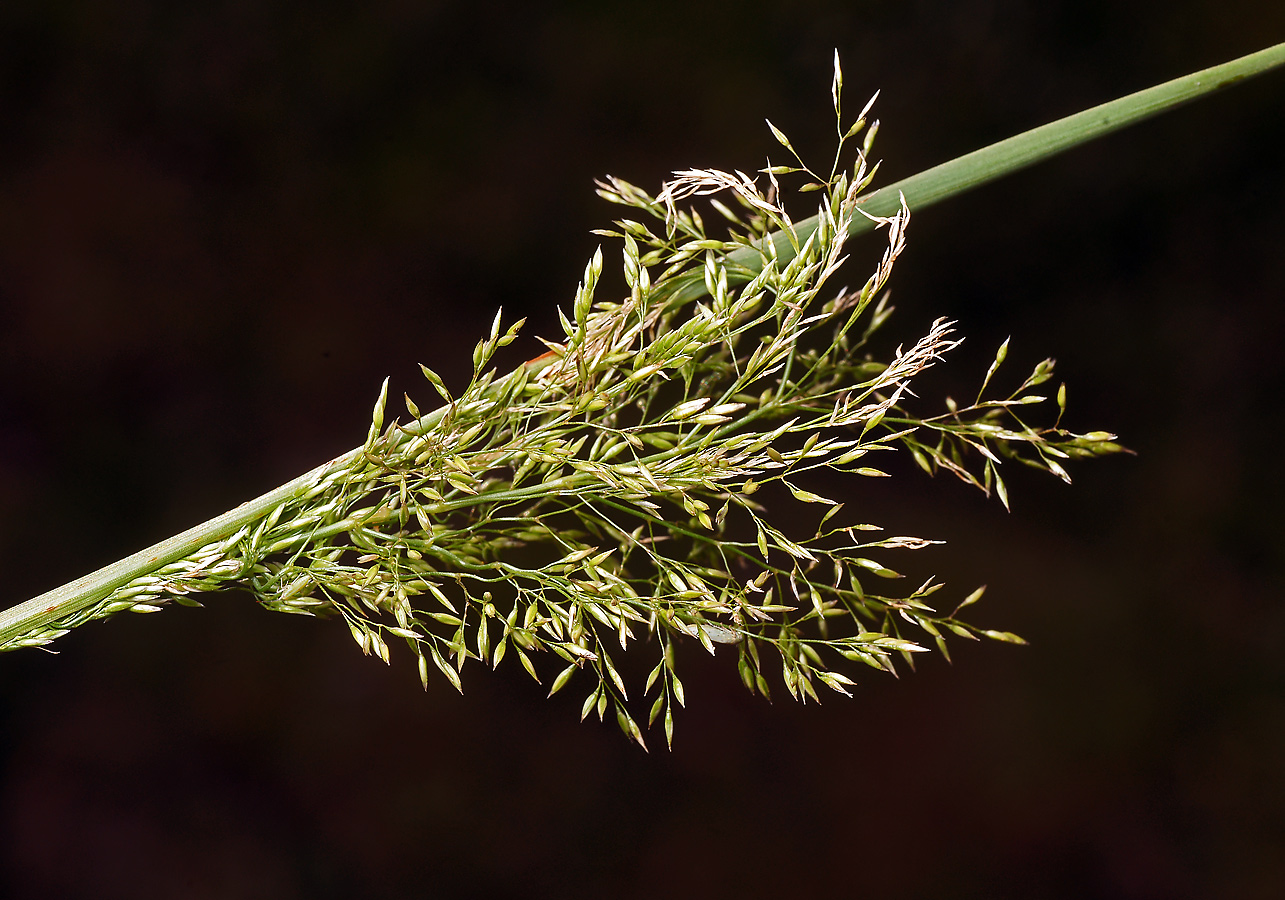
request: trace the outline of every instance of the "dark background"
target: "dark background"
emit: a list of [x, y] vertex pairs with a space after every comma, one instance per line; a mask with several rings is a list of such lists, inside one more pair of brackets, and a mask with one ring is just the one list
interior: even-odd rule
[[[894, 529], [950, 541], [896, 564], [940, 574], [958, 594], [990, 584], [973, 619], [1027, 636], [1030, 648], [956, 643], [953, 667], [935, 654], [901, 681], [863, 673], [857, 696], [804, 707], [746, 697], [731, 659], [687, 648], [687, 701], [673, 752], [641, 753], [610, 726], [577, 723], [578, 696], [547, 700], [516, 666], [467, 670], [463, 699], [438, 679], [424, 696], [404, 652], [390, 670], [358, 654], [341, 625], [266, 614], [242, 595], [83, 627], [54, 646], [0, 657], [0, 892], [13, 897], [1121, 897], [1277, 897], [1285, 880], [1285, 633], [1278, 417], [1285, 391], [1285, 74], [1277, 72], [917, 215], [893, 285], [899, 311], [889, 328], [910, 341], [937, 315], [958, 319], [968, 342], [926, 394], [975, 383], [1000, 339], [1012, 334], [1011, 375], [1052, 354], [1070, 385], [1070, 427], [1118, 431], [1139, 456], [1075, 466], [1073, 488], [1029, 470], [1011, 473], [1012, 515], [953, 481], [908, 474], [891, 492], [850, 485], [849, 506]], [[7, 0], [0, 14], [0, 544], [4, 604], [16, 603], [239, 503], [360, 442], [382, 377], [430, 402], [414, 364], [427, 361], [457, 385], [497, 305], [549, 335], [613, 209], [593, 196], [591, 178], [610, 172], [653, 189], [670, 169], [696, 165], [751, 169], [774, 149], [765, 115], [819, 159], [828, 153], [830, 53], [841, 50], [852, 108], [879, 87], [885, 182], [1064, 114], [1285, 39], [1285, 6], [1274, 0], [862, 2], [459, 3], [75, 2]]]

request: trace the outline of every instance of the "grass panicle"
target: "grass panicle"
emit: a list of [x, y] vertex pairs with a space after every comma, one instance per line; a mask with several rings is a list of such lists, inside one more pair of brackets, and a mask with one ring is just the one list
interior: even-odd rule
[[[1121, 451], [1112, 434], [1062, 429], [1063, 390], [1052, 400], [1038, 391], [1053, 379], [1053, 361], [1045, 360], [1009, 394], [990, 392], [1008, 345], [1001, 347], [973, 402], [927, 416], [914, 411], [913, 380], [960, 343], [951, 322], [941, 320], [882, 360], [873, 356], [871, 339], [893, 313], [884, 288], [904, 245], [910, 214], [904, 200], [891, 216], [869, 216], [857, 202], [872, 180], [870, 104], [851, 122], [843, 118], [838, 58], [832, 90], [839, 145], [828, 174], [805, 166], [784, 134], [771, 127], [792, 161], [749, 174], [708, 168], [679, 171], [655, 196], [616, 177], [599, 182], [599, 194], [628, 213], [602, 234], [618, 244], [626, 296], [599, 298], [605, 255], [596, 251], [545, 355], [501, 376], [491, 364], [496, 351], [517, 339], [522, 324], [496, 319], [474, 350], [471, 380], [456, 394], [427, 366], [423, 375], [442, 407], [425, 416], [408, 396], [409, 424], [388, 420], [388, 384], [379, 395], [364, 446], [307, 476], [264, 516], [104, 595], [99, 601], [15, 637], [5, 648], [46, 644], [80, 623], [124, 611], [149, 612], [223, 588], [248, 589], [266, 610], [343, 620], [361, 651], [389, 662], [397, 652], [415, 659], [423, 686], [440, 677], [459, 690], [469, 660], [493, 667], [512, 657], [550, 693], [582, 691], [582, 717], [613, 715], [625, 734], [645, 746], [643, 729], [659, 723], [671, 743], [675, 708], [686, 702], [675, 650], [684, 643], [734, 655], [746, 688], [767, 697], [774, 688], [806, 702], [826, 689], [847, 695], [861, 666], [888, 672], [949, 636], [1021, 641], [1012, 634], [979, 628], [959, 617], [981, 591], [938, 610], [940, 581], [895, 592], [894, 551], [921, 549], [933, 540], [885, 533], [818, 491], [823, 469], [853, 479], [844, 496], [859, 495], [861, 479], [884, 477], [879, 460], [904, 451], [929, 473], [948, 472], [1009, 504], [1001, 466], [1016, 460], [1066, 479], [1066, 461]], [[831, 288], [856, 217], [867, 217], [885, 235], [882, 255], [859, 289]], [[800, 232], [785, 204], [782, 179], [801, 179], [804, 202], [816, 202], [815, 226]], [[618, 660], [629, 649], [655, 660], [644, 683], [629, 685]], [[816, 527], [800, 533], [801, 512], [812, 512]]]

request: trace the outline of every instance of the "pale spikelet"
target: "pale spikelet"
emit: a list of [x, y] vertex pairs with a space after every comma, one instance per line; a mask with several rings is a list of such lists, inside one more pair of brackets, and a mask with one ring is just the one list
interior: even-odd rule
[[666, 221], [670, 222], [677, 216], [677, 203], [694, 196], [709, 196], [726, 190], [743, 199], [750, 207], [778, 218], [785, 219], [785, 211], [761, 192], [755, 181], [743, 172], [728, 173], [717, 169], [689, 169], [673, 172], [674, 178], [664, 184], [656, 199], [666, 208]]

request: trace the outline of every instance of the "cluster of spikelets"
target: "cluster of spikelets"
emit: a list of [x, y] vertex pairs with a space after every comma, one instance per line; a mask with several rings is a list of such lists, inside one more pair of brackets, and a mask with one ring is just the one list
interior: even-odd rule
[[[945, 653], [944, 635], [1020, 640], [1009, 633], [978, 629], [956, 617], [981, 591], [939, 614], [928, 601], [942, 586], [933, 580], [891, 598], [874, 589], [901, 576], [876, 559], [884, 549], [919, 549], [933, 542], [849, 520], [841, 504], [807, 488], [820, 469], [862, 478], [882, 477], [877, 458], [902, 448], [928, 471], [947, 470], [1008, 502], [998, 466], [1011, 457], [1066, 477], [1063, 460], [1117, 451], [1111, 435], [1027, 425], [1022, 410], [1046, 399], [1030, 392], [1052, 377], [1052, 361], [1041, 363], [1016, 391], [997, 399], [983, 396], [1006, 351], [1002, 347], [974, 403], [925, 418], [904, 408], [911, 380], [958, 343], [946, 321], [883, 362], [869, 356], [866, 342], [892, 311], [880, 293], [904, 244], [909, 210], [878, 220], [888, 245], [860, 290], [822, 293], [844, 259], [845, 239], [873, 173], [866, 163], [874, 130], [863, 115], [844, 127], [837, 65], [833, 99], [839, 126], [839, 153], [825, 178], [802, 165], [768, 166], [755, 177], [709, 169], [680, 172], [655, 197], [617, 178], [600, 183], [600, 193], [652, 222], [621, 219], [607, 235], [620, 241], [627, 297], [600, 301], [601, 250], [591, 259], [558, 339], [541, 358], [498, 376], [491, 357], [517, 337], [521, 322], [504, 329], [500, 315], [474, 353], [472, 379], [457, 395], [429, 368], [423, 372], [444, 405], [425, 415], [407, 397], [410, 424], [385, 424], [386, 384], [365, 446], [317, 472], [303, 490], [252, 526], [117, 590], [101, 602], [9, 645], [44, 644], [83, 621], [125, 610], [151, 612], [170, 600], [197, 605], [193, 594], [226, 587], [248, 588], [270, 610], [343, 619], [363, 651], [389, 661], [395, 644], [408, 646], [426, 688], [434, 671], [458, 688], [468, 659], [496, 666], [510, 653], [551, 695], [578, 681], [586, 690], [582, 715], [614, 713], [625, 734], [644, 743], [616, 657], [635, 644], [657, 661], [642, 689], [648, 727], [659, 719], [672, 742], [673, 706], [685, 703], [674, 647], [685, 641], [736, 652], [745, 686], [766, 696], [775, 672], [796, 699], [817, 698], [817, 686], [848, 694], [852, 662], [891, 672], [898, 656], [910, 658], [926, 635]], [[784, 208], [778, 177], [800, 173], [820, 198], [816, 218], [796, 223]], [[795, 503], [817, 510], [811, 535], [791, 534]], [[688, 202], [698, 198], [719, 215], [717, 235]], [[866, 132], [852, 165], [839, 167], [846, 143]], [[561, 667], [542, 676], [541, 651], [560, 657]]]

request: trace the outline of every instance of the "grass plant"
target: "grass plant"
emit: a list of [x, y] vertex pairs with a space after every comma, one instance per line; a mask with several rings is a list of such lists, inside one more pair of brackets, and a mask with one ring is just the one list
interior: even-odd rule
[[[408, 422], [388, 421], [388, 383], [383, 384], [364, 445], [246, 505], [0, 615], [0, 650], [46, 645], [80, 624], [126, 611], [147, 613], [224, 588], [248, 589], [266, 610], [343, 620], [362, 652], [388, 661], [404, 645], [425, 686], [440, 677], [458, 689], [468, 660], [494, 666], [512, 656], [552, 694], [574, 686], [584, 694], [582, 717], [614, 715], [624, 733], [645, 746], [642, 728], [660, 722], [668, 743], [685, 692], [675, 664], [678, 644], [727, 645], [749, 690], [769, 696], [776, 677], [793, 697], [818, 699], [821, 688], [849, 694], [854, 664], [889, 672], [932, 644], [947, 654], [947, 636], [1021, 642], [1014, 634], [978, 627], [960, 616], [983, 592], [947, 599], [936, 579], [897, 592], [887, 551], [926, 548], [932, 539], [885, 533], [816, 486], [822, 469], [848, 477], [854, 494], [890, 453], [907, 453], [929, 474], [946, 471], [1009, 505], [1002, 465], [1018, 461], [1069, 481], [1068, 461], [1121, 452], [1113, 434], [1063, 428], [1066, 395], [1048, 359], [1004, 390], [1005, 341], [969, 402], [922, 403], [911, 390], [915, 378], [960, 343], [952, 322], [941, 320], [881, 358], [871, 341], [893, 313], [884, 289], [905, 241], [912, 211], [1285, 61], [1284, 45], [1071, 116], [871, 193], [872, 105], [846, 118], [837, 55], [832, 90], [838, 147], [829, 167], [810, 168], [773, 125], [785, 159], [750, 175], [710, 168], [679, 171], [654, 195], [617, 177], [599, 182], [599, 194], [627, 211], [603, 236], [618, 244], [627, 296], [599, 297], [605, 256], [596, 252], [546, 354], [501, 375], [491, 362], [523, 326], [497, 317], [473, 352], [472, 378], [456, 394], [427, 366], [423, 376], [441, 406], [426, 414], [407, 396]], [[883, 253], [858, 289], [833, 287], [851, 237], [882, 231]], [[632, 702], [619, 655], [634, 648], [655, 662]], [[795, 182], [816, 215], [796, 220], [783, 199]], [[810, 512], [816, 526], [798, 533], [799, 510]]]

